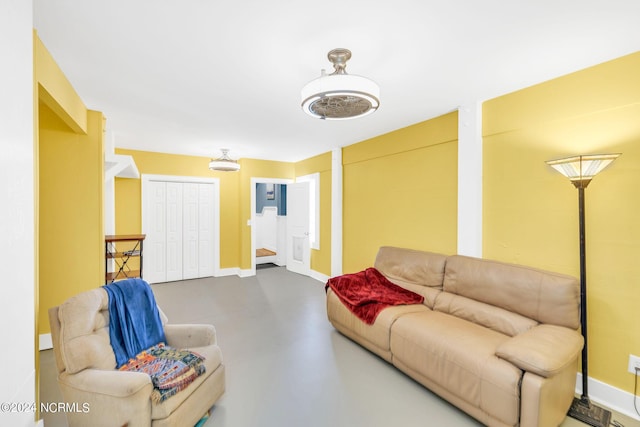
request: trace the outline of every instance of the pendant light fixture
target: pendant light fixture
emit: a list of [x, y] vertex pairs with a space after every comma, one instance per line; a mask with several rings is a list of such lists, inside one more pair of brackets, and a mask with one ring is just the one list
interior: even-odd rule
[[312, 117], [329, 120], [342, 120], [365, 116], [376, 111], [379, 106], [379, 88], [377, 84], [369, 79], [361, 76], [346, 74], [346, 63], [351, 57], [351, 53], [348, 49], [339, 48], [331, 50], [327, 55], [335, 70], [332, 74], [326, 74], [323, 69], [320, 77], [313, 80], [306, 84], [301, 91], [302, 109]]
[[240, 171], [240, 164], [235, 160], [231, 159], [228, 155], [229, 149], [221, 149], [222, 155], [219, 159], [212, 159], [209, 164], [209, 169], [216, 171], [223, 171], [227, 172], [232, 171]]

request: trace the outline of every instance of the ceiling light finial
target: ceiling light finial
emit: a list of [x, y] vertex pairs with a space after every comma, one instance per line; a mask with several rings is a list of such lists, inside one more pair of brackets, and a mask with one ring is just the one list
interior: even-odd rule
[[330, 62], [332, 62], [333, 66], [335, 70], [334, 74], [346, 74], [346, 63], [351, 57], [351, 53], [348, 49], [338, 48], [330, 51], [327, 56]]
[[301, 91], [302, 109], [308, 114], [316, 118], [331, 120], [337, 120], [355, 118], [370, 114], [376, 111], [379, 106], [379, 88], [376, 83], [362, 76], [346, 74], [346, 63], [351, 57], [351, 50], [340, 48], [330, 50], [327, 56], [332, 63], [335, 71], [328, 75], [323, 71], [320, 77], [306, 84]]
[[222, 155], [219, 159], [212, 159], [209, 164], [209, 169], [216, 171], [223, 171], [227, 172], [232, 171], [240, 171], [240, 165], [237, 161], [230, 158], [228, 154], [229, 149], [225, 148], [221, 149]]

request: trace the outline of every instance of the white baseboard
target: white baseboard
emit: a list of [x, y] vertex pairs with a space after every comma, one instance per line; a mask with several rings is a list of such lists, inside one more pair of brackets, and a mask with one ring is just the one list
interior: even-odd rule
[[[596, 403], [604, 406], [626, 416], [640, 421], [640, 415], [637, 414], [634, 408], [634, 395], [605, 383], [589, 377], [588, 383], [589, 399]], [[582, 388], [582, 375], [578, 372], [576, 380], [576, 393], [580, 396]]]
[[244, 270], [237, 267], [233, 267], [235, 268], [227, 268], [218, 270], [217, 274], [213, 277], [219, 277], [236, 275], [240, 277], [248, 277], [253, 275], [250, 269], [248, 270]]
[[223, 269], [219, 269], [217, 273], [214, 277], [222, 277], [226, 276], [239, 275], [239, 268], [227, 268]]
[[44, 350], [48, 350], [53, 348], [52, 342], [52, 338], [50, 333], [46, 334], [40, 334], [39, 337], [39, 349], [40, 351]]
[[319, 272], [312, 270], [310, 270], [310, 277], [323, 283], [326, 283], [328, 280], [329, 278], [330, 277]]
[[253, 276], [255, 275], [250, 268], [245, 270], [241, 269], [238, 269], [238, 276], [242, 278], [247, 277]]
[[[236, 275], [242, 278], [249, 277], [254, 275], [250, 269], [242, 269], [236, 267], [232, 268], [219, 269], [215, 277], [220, 277], [227, 276]], [[309, 278], [310, 277], [314, 279], [323, 283], [327, 283], [329, 276], [313, 270], [310, 270]]]

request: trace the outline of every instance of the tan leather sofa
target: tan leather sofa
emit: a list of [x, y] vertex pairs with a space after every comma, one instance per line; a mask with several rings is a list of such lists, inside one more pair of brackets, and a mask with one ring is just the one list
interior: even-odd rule
[[186, 325], [168, 324], [166, 316], [160, 311], [168, 346], [189, 349], [205, 357], [205, 372], [185, 389], [158, 404], [151, 402], [152, 385], [150, 377], [145, 373], [115, 370], [116, 360], [109, 338], [109, 322], [108, 297], [105, 289], [100, 288], [84, 292], [69, 299], [59, 306], [49, 309], [49, 315], [54, 352], [58, 373], [58, 383], [67, 404], [76, 409], [65, 412], [70, 426], [113, 426], [144, 427], [193, 426], [214, 404], [225, 391], [225, 370], [220, 349], [216, 344], [215, 328], [210, 325]]
[[584, 341], [579, 331], [579, 284], [575, 278], [528, 267], [456, 255], [452, 256], [392, 247], [381, 247], [377, 255], [374, 267], [396, 284], [424, 296], [424, 304], [389, 307], [383, 310], [372, 325], [367, 325], [352, 314], [331, 290], [327, 290], [327, 311], [329, 320], [338, 331], [389, 362], [431, 390], [484, 424], [490, 426], [550, 427], [559, 425], [565, 417], [574, 396], [578, 357]]

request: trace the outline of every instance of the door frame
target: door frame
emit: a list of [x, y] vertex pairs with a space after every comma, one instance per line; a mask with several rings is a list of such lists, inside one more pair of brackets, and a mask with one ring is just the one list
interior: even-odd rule
[[[143, 234], [146, 234], [146, 228], [150, 222], [148, 217], [149, 212], [146, 208], [149, 202], [148, 197], [150, 191], [149, 186], [151, 181], [190, 183], [202, 183], [213, 184], [213, 211], [214, 215], [213, 222], [213, 243], [215, 255], [213, 262], [213, 273], [214, 277], [220, 276], [220, 178], [216, 178], [168, 175], [148, 174], [141, 174], [141, 229]], [[145, 267], [144, 263], [148, 262], [146, 254], [143, 258], [143, 272]]]
[[[296, 181], [297, 182], [287, 185], [287, 212], [290, 217], [287, 221], [286, 250], [287, 270], [296, 273], [308, 276], [312, 275], [311, 265], [310, 218], [310, 199], [311, 193], [310, 188], [312, 183], [308, 181]], [[302, 250], [302, 259], [300, 263], [294, 258], [294, 227], [298, 223], [294, 220], [304, 218], [303, 236], [304, 244]], [[303, 207], [303, 212], [298, 212], [298, 207]], [[298, 188], [303, 189], [301, 196], [299, 193]], [[300, 203], [301, 200], [306, 201], [306, 203]], [[300, 213], [304, 214], [299, 217]]]
[[280, 178], [273, 178], [251, 177], [250, 180], [250, 193], [251, 207], [250, 224], [251, 243], [250, 247], [251, 253], [251, 268], [250, 275], [256, 275], [256, 232], [255, 228], [256, 220], [256, 184], [260, 183], [289, 184], [294, 182], [294, 179]]

